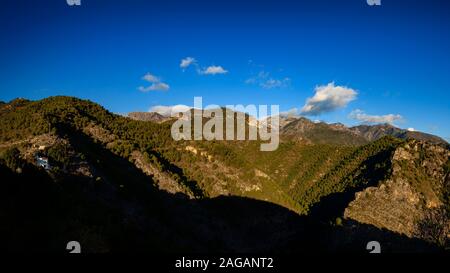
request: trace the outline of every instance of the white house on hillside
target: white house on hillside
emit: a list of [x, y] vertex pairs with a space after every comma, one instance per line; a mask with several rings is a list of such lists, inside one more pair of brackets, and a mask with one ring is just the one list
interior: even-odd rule
[[36, 154], [35, 159], [36, 157], [36, 162], [38, 166], [42, 167], [47, 170], [50, 170], [50, 165], [48, 161], [48, 157], [43, 156], [38, 154]]

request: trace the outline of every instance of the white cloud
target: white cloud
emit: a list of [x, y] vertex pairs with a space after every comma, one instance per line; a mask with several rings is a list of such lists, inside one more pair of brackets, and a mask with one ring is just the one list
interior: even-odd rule
[[184, 69], [190, 66], [191, 65], [196, 63], [196, 59], [192, 57], [187, 57], [183, 59], [182, 59], [180, 64], [180, 68], [183, 68]]
[[197, 73], [201, 75], [208, 75], [225, 74], [229, 72], [221, 66], [212, 65], [205, 68], [201, 68], [198, 63], [196, 59], [193, 57], [187, 57], [183, 59], [182, 59], [180, 63], [180, 68], [185, 69], [192, 65], [196, 67]]
[[261, 71], [255, 76], [250, 78], [245, 81], [246, 84], [257, 84], [261, 87], [265, 89], [280, 88], [286, 87], [290, 85], [290, 78], [286, 77], [282, 79], [278, 79], [270, 77], [270, 72]]
[[[354, 110], [349, 114], [349, 118], [350, 118], [367, 123], [387, 123], [392, 124], [396, 121], [399, 121], [403, 119], [401, 115], [396, 114], [378, 115], [371, 115], [365, 114], [362, 110], [358, 109], [355, 110]], [[408, 129], [412, 129], [414, 128], [410, 128]]]
[[355, 99], [357, 95], [356, 91], [350, 88], [343, 86], [335, 86], [334, 82], [332, 82], [327, 85], [317, 86], [315, 89], [315, 93], [313, 97], [307, 99], [306, 103], [301, 110], [301, 113], [307, 115], [319, 115], [323, 113], [330, 112], [337, 109], [345, 107], [349, 102]]
[[154, 83], [149, 86], [145, 87], [144, 86], [140, 86], [139, 85], [138, 90], [142, 92], [157, 91], [166, 91], [170, 89], [170, 87], [168, 84], [160, 82], [156, 83]]
[[149, 112], [155, 112], [167, 117], [177, 113], [190, 111], [191, 107], [184, 105], [178, 104], [180, 105], [166, 106], [160, 105], [154, 106], [149, 109]]
[[203, 70], [199, 70], [200, 75], [201, 74], [210, 75], [221, 74], [225, 74], [229, 72], [222, 67], [220, 66], [216, 66], [212, 65], [214, 66], [210, 66]]
[[145, 74], [142, 78], [144, 80], [149, 82], [154, 83], [160, 82], [160, 78], [149, 73]]
[[415, 130], [415, 129], [411, 127], [406, 129], [409, 131], [414, 132]]
[[278, 88], [287, 87], [290, 83], [290, 79], [286, 77], [286, 78], [280, 80], [271, 78], [261, 83], [260, 82], [260, 86], [266, 89]]
[[139, 88], [137, 89], [142, 92], [157, 91], [166, 91], [170, 89], [170, 86], [167, 84], [163, 82], [162, 82], [160, 78], [150, 73], [146, 73], [142, 78], [144, 80], [151, 83], [152, 84], [146, 87], [142, 86], [137, 87]]

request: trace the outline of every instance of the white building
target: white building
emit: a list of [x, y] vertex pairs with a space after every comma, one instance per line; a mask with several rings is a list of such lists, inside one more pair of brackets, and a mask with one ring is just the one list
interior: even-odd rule
[[43, 156], [37, 155], [36, 156], [36, 162], [38, 166], [42, 167], [47, 170], [51, 169], [50, 168], [50, 165], [48, 161], [48, 158]]

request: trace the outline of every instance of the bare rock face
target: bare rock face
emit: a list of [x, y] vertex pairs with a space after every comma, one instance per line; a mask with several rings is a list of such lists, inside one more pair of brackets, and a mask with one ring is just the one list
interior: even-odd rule
[[410, 185], [405, 181], [400, 179], [395, 181], [389, 180], [378, 187], [370, 187], [363, 191], [356, 194], [356, 198], [345, 211], [344, 216], [366, 224], [371, 224], [380, 228], [385, 228], [389, 230], [404, 234], [410, 237], [414, 234], [415, 223], [418, 221], [423, 213], [422, 209], [418, 205], [420, 198], [418, 194], [414, 192]]
[[171, 119], [155, 112], [130, 112], [132, 113], [128, 113], [128, 117], [135, 120], [148, 121], [156, 122], [158, 123], [163, 122], [169, 119]]
[[[387, 180], [383, 181], [376, 187], [370, 187], [356, 194], [354, 199], [345, 210], [344, 217], [363, 223], [372, 225], [412, 237], [431, 240], [434, 238], [425, 238], [428, 231], [423, 229], [424, 224], [438, 225], [444, 237], [448, 238], [448, 227], [450, 223], [448, 216], [448, 197], [449, 185], [448, 164], [450, 152], [446, 147], [415, 140], [411, 140], [397, 149], [391, 158], [392, 166], [391, 175]], [[435, 215], [437, 211], [447, 211], [441, 214], [444, 218], [431, 220], [435, 223], [428, 223], [430, 219], [429, 214]]]

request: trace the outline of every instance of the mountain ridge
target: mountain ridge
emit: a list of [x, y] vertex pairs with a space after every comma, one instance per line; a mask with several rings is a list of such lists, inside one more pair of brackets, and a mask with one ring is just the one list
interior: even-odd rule
[[[305, 117], [292, 115], [286, 116], [279, 116], [280, 131], [282, 135], [290, 138], [320, 143], [333, 142], [340, 144], [364, 144], [379, 139], [384, 136], [391, 136], [403, 139], [410, 139], [423, 140], [438, 144], [449, 144], [446, 140], [438, 136], [418, 131], [413, 131], [399, 128], [387, 123], [379, 124], [362, 124], [349, 127], [339, 122], [335, 123], [315, 122]], [[128, 117], [138, 120], [161, 122], [170, 119], [170, 117], [164, 116], [156, 112], [129, 112]], [[270, 124], [271, 117], [258, 121], [255, 120], [252, 124]], [[326, 139], [320, 134], [333, 134], [334, 139]], [[353, 138], [355, 140], [347, 141], [343, 138]], [[343, 140], [335, 140], [341, 138]]]
[[[80, 218], [82, 228], [92, 230], [87, 239], [92, 249], [112, 251], [121, 245], [130, 247], [137, 233], [156, 240], [151, 234], [137, 230], [150, 226], [158, 226], [159, 234], [178, 249], [184, 249], [176, 240], [190, 244], [195, 238], [201, 241], [197, 249], [215, 249], [206, 242], [211, 238], [215, 225], [221, 223], [230, 230], [220, 238], [218, 249], [233, 249], [237, 251], [278, 249], [287, 243], [292, 249], [305, 250], [289, 244], [289, 240], [306, 242], [309, 247], [314, 243], [305, 238], [310, 234], [315, 238], [351, 230], [355, 238], [364, 238], [365, 231], [355, 231], [350, 225], [371, 226], [370, 234], [387, 234], [381, 229], [389, 229], [389, 237], [407, 236], [398, 243], [413, 240], [427, 241], [435, 245], [445, 245], [437, 234], [425, 235], [429, 231], [404, 233], [393, 227], [368, 221], [358, 215], [366, 213], [358, 204], [362, 202], [357, 197], [372, 187], [380, 187], [390, 178], [396, 177], [409, 185], [415, 191], [423, 192], [425, 206], [409, 207], [418, 215], [441, 227], [449, 221], [426, 216], [430, 209], [425, 205], [431, 202], [441, 208], [448, 206], [448, 186], [434, 186], [443, 183], [441, 177], [437, 183], [429, 184], [434, 174], [428, 170], [440, 170], [444, 177], [448, 177], [448, 154], [433, 151], [448, 151], [448, 146], [420, 140], [394, 138], [388, 135], [366, 144], [344, 143], [326, 135], [328, 131], [338, 132], [350, 137], [356, 135], [340, 124], [318, 124], [323, 129], [313, 141], [283, 137], [278, 150], [270, 152], [259, 152], [259, 141], [174, 141], [170, 134], [171, 122], [141, 121], [113, 114], [97, 104], [71, 97], [52, 97], [39, 101], [16, 101], [7, 111], [0, 111], [0, 168], [7, 168], [7, 195], [14, 192], [15, 180], [24, 182], [36, 172], [35, 186], [42, 185], [42, 194], [50, 194], [55, 188], [44, 186], [52, 181], [63, 188], [69, 196], [75, 195], [94, 204], [100, 210], [114, 211], [134, 223], [123, 226], [114, 221], [113, 228], [129, 228], [130, 244], [109, 238], [116, 232], [99, 233], [87, 218], [95, 216], [89, 213]], [[251, 248], [251, 240], [258, 240], [256, 233], [249, 242], [239, 236], [239, 220], [226, 212], [226, 208], [218, 203], [238, 204], [237, 209], [242, 211], [241, 217], [250, 217], [254, 223], [272, 222], [270, 229], [259, 228], [264, 237], [274, 232], [284, 239], [277, 244], [275, 238]], [[430, 148], [423, 151], [417, 147], [418, 163], [407, 161], [401, 164], [391, 162], [408, 144], [414, 152], [415, 143], [425, 143]], [[306, 119], [294, 119], [290, 128], [293, 132], [313, 130], [318, 125]], [[261, 206], [249, 200], [257, 200], [277, 212], [266, 214], [252, 210], [245, 212], [241, 206]], [[50, 170], [41, 168], [35, 158], [36, 153], [48, 157]], [[196, 220], [174, 219], [189, 210], [185, 205], [193, 209], [189, 212]], [[62, 206], [69, 213], [76, 205], [85, 210], [84, 201]], [[171, 232], [187, 233], [186, 238], [169, 239]], [[406, 225], [427, 225], [413, 218]], [[378, 199], [374, 201], [366, 202], [364, 207], [376, 207]], [[384, 222], [378, 210], [369, 214]], [[100, 216], [96, 224], [102, 226], [108, 221]], [[177, 228], [184, 220], [188, 225], [184, 231]], [[408, 176], [409, 170], [415, 170], [417, 179]], [[28, 187], [22, 187], [22, 194], [30, 195]], [[336, 238], [336, 244], [342, 247], [347, 244]], [[412, 167], [423, 163], [433, 168]], [[67, 226], [66, 220], [58, 220], [58, 225]], [[7, 199], [9, 203], [22, 207], [13, 199]], [[202, 238], [200, 230], [206, 230], [209, 234]], [[54, 198], [63, 198], [57, 189]], [[171, 222], [164, 233], [165, 221]], [[394, 168], [403, 170], [391, 175]], [[393, 199], [394, 194], [390, 191], [388, 197]], [[220, 217], [211, 216], [220, 211]], [[323, 251], [326, 245], [322, 245], [318, 251]], [[162, 244], [158, 243], [158, 249], [163, 249]], [[166, 206], [173, 209], [162, 210]], [[316, 228], [324, 233], [317, 233]]]

